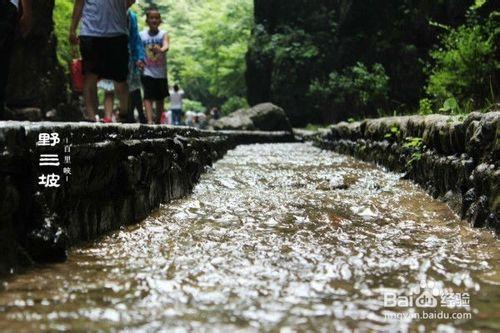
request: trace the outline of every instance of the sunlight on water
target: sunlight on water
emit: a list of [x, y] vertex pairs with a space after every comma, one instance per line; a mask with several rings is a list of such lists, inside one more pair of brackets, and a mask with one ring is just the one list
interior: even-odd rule
[[[84, 248], [71, 251], [68, 263], [37, 268], [7, 281], [0, 295], [0, 331], [63, 330], [94, 330], [155, 331], [164, 329], [230, 331], [237, 329], [248, 331], [328, 331], [354, 329], [365, 331], [377, 330], [422, 331], [438, 329], [444, 331], [479, 329], [500, 331], [500, 243], [488, 231], [471, 229], [457, 218], [445, 205], [431, 198], [410, 182], [400, 180], [400, 175], [385, 172], [380, 168], [304, 144], [239, 146], [204, 175], [189, 198], [166, 205], [140, 225], [120, 231]], [[416, 304], [402, 304], [426, 292], [438, 301], [437, 306], [424, 308]], [[443, 304], [446, 295], [469, 296], [458, 305]], [[438, 319], [416, 319], [423, 311], [450, 316]], [[453, 316], [471, 314], [473, 319], [452, 319]]]

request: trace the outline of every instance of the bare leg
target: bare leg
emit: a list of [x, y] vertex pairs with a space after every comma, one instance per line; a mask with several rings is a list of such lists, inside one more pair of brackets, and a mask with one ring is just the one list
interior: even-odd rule
[[158, 125], [161, 121], [161, 117], [164, 111], [164, 100], [158, 100], [157, 102], [156, 100], [156, 104], [157, 114], [156, 123], [158, 123]]
[[129, 97], [128, 86], [126, 82], [114, 82], [115, 90], [117, 97], [118, 97], [120, 110], [119, 111], [119, 117], [122, 121], [127, 118], [128, 106], [128, 99]]
[[129, 93], [129, 116], [131, 121], [135, 123], [134, 114], [134, 110], [137, 109], [139, 115], [139, 119], [140, 123], [146, 123], [146, 119], [144, 114], [144, 110], [143, 106], [142, 97], [140, 89], [135, 90]]
[[84, 88], [83, 95], [86, 109], [85, 110], [86, 116], [85, 114], [87, 120], [95, 121], [96, 114], [98, 105], [97, 88], [98, 76], [95, 74], [89, 73], [84, 76]]
[[110, 91], [106, 91], [108, 92], [105, 92], [104, 104], [104, 108], [105, 116], [106, 117], [110, 119], [112, 118], [113, 109], [114, 105], [114, 92]]
[[144, 102], [144, 107], [145, 107], [147, 123], [150, 124], [154, 124], [153, 109], [153, 102], [154, 101], [145, 99]]

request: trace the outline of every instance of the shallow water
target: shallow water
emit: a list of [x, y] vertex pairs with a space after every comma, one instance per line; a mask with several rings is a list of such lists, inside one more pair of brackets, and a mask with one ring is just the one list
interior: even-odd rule
[[[6, 281], [0, 294], [0, 331], [67, 330], [91, 330], [156, 331], [160, 330], [249, 331], [338, 331], [351, 330], [445, 331], [478, 329], [484, 331], [500, 331], [500, 243], [489, 231], [472, 229], [462, 222], [443, 204], [431, 198], [415, 185], [377, 167], [304, 144], [240, 146], [203, 175], [192, 196], [166, 205], [139, 225], [119, 231], [88, 246], [71, 251], [67, 263], [38, 267]], [[422, 303], [408, 302], [422, 295], [427, 296]], [[439, 319], [422, 319], [425, 314], [443, 317]]]

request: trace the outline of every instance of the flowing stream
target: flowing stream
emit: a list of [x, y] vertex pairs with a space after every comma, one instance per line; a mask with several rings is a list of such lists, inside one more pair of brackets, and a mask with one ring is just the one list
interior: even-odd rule
[[305, 144], [243, 145], [230, 152], [205, 173], [191, 196], [163, 206], [141, 224], [123, 229], [84, 247], [72, 250], [66, 263], [37, 267], [3, 282], [0, 293], [0, 331], [31, 332], [35, 330], [56, 331], [198, 331], [231, 332], [235, 330], [284, 332], [305, 331], [455, 331], [500, 331], [500, 242], [488, 230], [474, 230], [458, 219], [446, 205], [430, 197], [416, 185], [378, 167]]

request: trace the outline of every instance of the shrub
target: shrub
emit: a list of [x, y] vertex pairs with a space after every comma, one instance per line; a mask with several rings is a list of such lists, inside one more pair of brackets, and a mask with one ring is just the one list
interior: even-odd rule
[[191, 111], [200, 112], [204, 112], [206, 111], [206, 107], [203, 106], [201, 102], [188, 99], [184, 98], [186, 99], [183, 99], [183, 107], [184, 111]]
[[421, 99], [419, 103], [419, 114], [422, 115], [428, 115], [433, 113], [432, 107], [432, 103], [431, 102], [428, 98], [423, 98], [425, 99]]
[[244, 97], [234, 96], [230, 98], [221, 106], [221, 114], [225, 116], [239, 109], [246, 108], [250, 107], [249, 106], [247, 101]]
[[374, 64], [370, 70], [363, 64], [359, 62], [354, 66], [350, 67], [340, 73], [336, 72], [332, 72], [326, 82], [322, 81], [314, 81], [310, 86], [309, 93], [317, 103], [316, 107], [327, 112], [333, 113], [331, 119], [338, 120], [342, 120], [354, 115], [359, 116], [375, 115], [386, 107], [388, 103], [389, 79], [382, 65], [378, 64]]
[[484, 107], [495, 102], [495, 94], [499, 89], [498, 74], [500, 67], [498, 40], [500, 33], [498, 22], [499, 12], [493, 11], [487, 19], [481, 19], [475, 16], [474, 12], [471, 8], [467, 23], [455, 29], [447, 28], [447, 32], [442, 37], [442, 46], [438, 49], [430, 52], [435, 64], [431, 71], [426, 91], [436, 106], [441, 107], [441, 112], [456, 112], [460, 105], [464, 106], [460, 109], [466, 112], [475, 108]]

